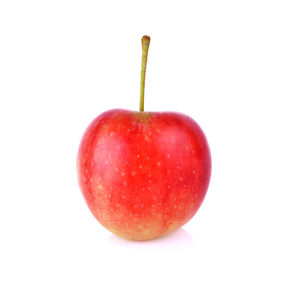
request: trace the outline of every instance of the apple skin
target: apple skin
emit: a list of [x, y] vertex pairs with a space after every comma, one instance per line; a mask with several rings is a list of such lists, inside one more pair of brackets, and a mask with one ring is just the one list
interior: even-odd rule
[[211, 174], [211, 159], [209, 147], [203, 131], [194, 120], [183, 114], [172, 112], [137, 112], [120, 109], [113, 109], [100, 114], [89, 126], [85, 132], [80, 144], [77, 161], [78, 180], [83, 195], [92, 213], [99, 222], [106, 228], [117, 235], [130, 240], [147, 240], [159, 237], [167, 234], [182, 226], [192, 218], [199, 208], [206, 194]]

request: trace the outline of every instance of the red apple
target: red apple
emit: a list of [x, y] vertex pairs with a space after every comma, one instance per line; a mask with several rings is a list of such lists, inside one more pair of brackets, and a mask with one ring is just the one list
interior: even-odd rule
[[167, 234], [180, 227], [192, 218], [199, 208], [205, 196], [209, 182], [211, 170], [211, 161], [209, 147], [204, 134], [195, 121], [183, 114], [172, 112], [143, 112], [144, 83], [147, 54], [150, 38], [145, 35], [142, 40], [143, 50], [141, 90], [141, 112], [118, 109], [108, 111], [98, 116], [87, 129], [80, 144], [77, 163], [79, 183], [84, 197], [91, 211], [97, 220], [110, 231], [124, 238], [134, 240], [146, 240], [156, 238]]

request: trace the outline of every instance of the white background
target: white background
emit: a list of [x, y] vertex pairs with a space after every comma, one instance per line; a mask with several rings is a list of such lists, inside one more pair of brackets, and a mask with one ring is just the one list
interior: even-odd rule
[[[1, 0], [0, 5], [0, 263], [0, 284], [11, 284], [300, 284], [300, 104], [300, 1], [235, 0], [183, 1], [71, 1], [63, 0], [41, 1], [25, 1]], [[158, 111], [170, 110], [183, 112], [194, 118], [206, 133], [211, 149], [213, 166], [211, 183], [205, 201], [196, 216], [183, 228], [164, 238], [147, 242], [131, 242], [115, 237], [96, 222], [90, 213], [81, 195], [76, 179], [76, 155], [81, 136], [92, 119], [100, 113], [111, 108], [138, 109], [141, 50], [140, 39], [144, 33], [152, 37], [149, 54], [146, 85], [145, 110]]]

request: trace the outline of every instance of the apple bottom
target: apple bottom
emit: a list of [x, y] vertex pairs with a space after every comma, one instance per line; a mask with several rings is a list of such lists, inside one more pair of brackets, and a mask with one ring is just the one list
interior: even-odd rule
[[92, 200], [87, 199], [87, 203], [92, 213], [101, 225], [113, 233], [123, 238], [130, 240], [148, 240], [160, 237], [168, 234], [179, 228], [190, 220], [195, 214], [199, 208], [205, 196], [203, 192], [193, 191], [190, 189], [183, 188], [181, 192], [170, 189], [163, 191], [158, 187], [158, 191], [154, 191], [155, 187], [152, 187], [151, 195], [145, 191], [141, 190], [139, 197], [135, 200], [131, 197], [127, 197], [123, 195], [112, 200], [111, 195], [109, 191], [105, 191], [105, 187], [100, 183], [97, 188], [101, 191], [94, 193]]

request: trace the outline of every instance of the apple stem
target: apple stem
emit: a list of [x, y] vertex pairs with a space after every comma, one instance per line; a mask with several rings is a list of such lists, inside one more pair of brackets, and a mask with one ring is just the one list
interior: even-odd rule
[[140, 92], [140, 112], [143, 112], [144, 110], [144, 99], [145, 81], [146, 69], [148, 53], [150, 41], [150, 37], [146, 35], [144, 35], [141, 40], [142, 44], [142, 54], [141, 73]]

